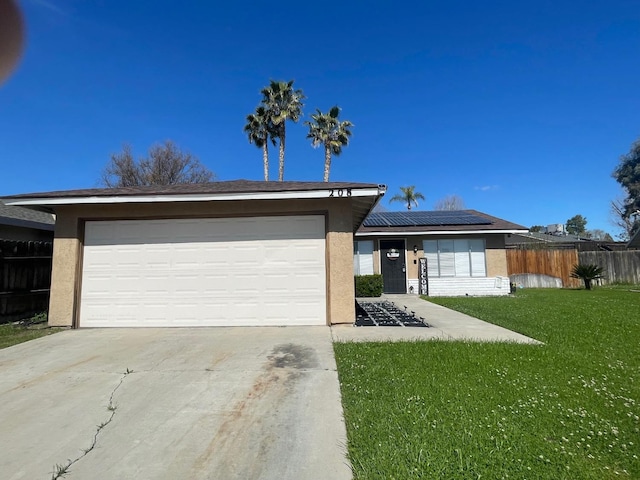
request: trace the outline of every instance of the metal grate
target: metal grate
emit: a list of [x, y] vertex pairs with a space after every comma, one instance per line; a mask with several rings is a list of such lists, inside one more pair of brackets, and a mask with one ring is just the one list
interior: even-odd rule
[[414, 312], [407, 309], [403, 310], [399, 308], [391, 302], [386, 301], [384, 302], [356, 302], [356, 321], [355, 326], [359, 327], [370, 326], [409, 327], [429, 327], [424, 318], [416, 316]]

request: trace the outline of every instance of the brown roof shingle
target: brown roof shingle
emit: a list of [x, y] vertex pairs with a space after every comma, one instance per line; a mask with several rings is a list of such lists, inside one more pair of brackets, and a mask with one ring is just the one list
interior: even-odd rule
[[33, 193], [4, 196], [7, 200], [30, 198], [63, 198], [86, 197], [133, 196], [160, 195], [217, 194], [270, 192], [305, 191], [332, 189], [361, 188], [377, 188], [378, 184], [346, 182], [304, 182], [294, 181], [278, 182], [272, 181], [234, 180], [197, 184], [184, 184], [160, 186], [149, 186], [110, 188], [103, 188], [68, 190]]

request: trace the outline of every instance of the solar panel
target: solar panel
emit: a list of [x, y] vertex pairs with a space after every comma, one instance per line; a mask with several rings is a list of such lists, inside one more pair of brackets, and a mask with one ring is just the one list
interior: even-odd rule
[[372, 213], [364, 220], [364, 227], [408, 227], [431, 226], [472, 225], [488, 225], [493, 223], [487, 219], [466, 211], [409, 211], [405, 212], [380, 212]]

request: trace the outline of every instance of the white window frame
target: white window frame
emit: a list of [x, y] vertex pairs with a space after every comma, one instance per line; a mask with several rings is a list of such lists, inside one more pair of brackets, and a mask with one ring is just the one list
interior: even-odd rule
[[462, 277], [466, 278], [481, 277], [486, 277], [486, 243], [484, 238], [468, 238], [462, 239], [444, 238], [442, 239], [431, 239], [423, 240], [423, 251], [428, 265], [428, 276], [444, 278]]
[[374, 244], [373, 240], [354, 240], [354, 275], [370, 275], [374, 274], [374, 261], [373, 257], [374, 253]]

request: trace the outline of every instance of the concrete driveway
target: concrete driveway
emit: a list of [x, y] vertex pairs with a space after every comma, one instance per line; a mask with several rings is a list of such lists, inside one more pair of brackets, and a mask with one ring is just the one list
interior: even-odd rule
[[72, 330], [0, 350], [0, 467], [3, 480], [52, 478], [52, 474], [72, 462], [65, 479], [312, 479], [348, 479], [352, 477], [346, 458], [346, 436], [329, 327], [277, 327], [255, 328], [236, 327], [190, 329], [100, 329]]

